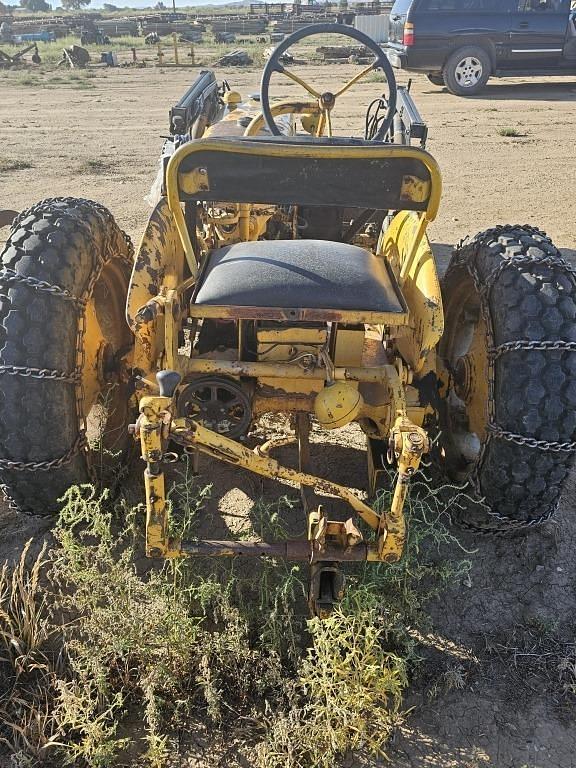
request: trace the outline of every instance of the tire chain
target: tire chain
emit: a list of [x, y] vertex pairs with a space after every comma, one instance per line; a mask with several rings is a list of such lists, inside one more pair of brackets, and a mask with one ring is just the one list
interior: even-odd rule
[[521, 340], [514, 342], [507, 342], [489, 350], [488, 353], [495, 360], [504, 354], [515, 351], [565, 351], [576, 352], [576, 342], [560, 340], [552, 341], [541, 341]]
[[0, 365], [0, 375], [5, 375], [20, 376], [25, 378], [46, 379], [74, 384], [79, 384], [81, 380], [81, 372], [78, 368], [69, 373], [63, 371], [41, 368], [43, 369], [24, 366]]
[[[503, 439], [516, 444], [544, 451], [563, 452], [576, 452], [576, 442], [559, 443], [537, 439], [503, 430], [495, 421], [494, 369], [496, 360], [506, 353], [522, 350], [558, 350], [576, 352], [576, 342], [560, 341], [537, 341], [523, 340], [494, 346], [494, 333], [487, 299], [494, 284], [505, 269], [512, 267], [520, 268], [530, 265], [558, 268], [571, 275], [576, 285], [576, 269], [558, 254], [546, 253], [542, 255], [529, 256], [524, 254], [505, 259], [482, 281], [479, 276], [475, 260], [460, 258], [452, 262], [447, 272], [464, 267], [471, 277], [480, 298], [481, 313], [485, 324], [489, 366], [488, 387], [489, 420], [487, 440], [482, 445], [478, 462], [470, 482], [478, 496], [482, 496], [478, 474], [488, 444], [491, 439]], [[537, 517], [519, 521], [510, 515], [502, 514], [484, 505], [486, 513], [497, 521], [499, 525], [477, 524], [452, 515], [452, 522], [459, 527], [485, 536], [502, 537], [509, 534], [536, 528], [550, 520], [556, 513], [559, 505], [555, 504]], [[503, 225], [483, 232], [477, 246], [519, 229], [531, 236], [537, 235], [545, 239], [548, 244], [553, 247], [552, 242], [542, 230], [526, 225]], [[459, 242], [458, 249], [466, 244], [467, 240]]]
[[3, 268], [0, 272], [0, 280], [3, 286], [8, 286], [18, 284], [24, 284], [38, 291], [43, 291], [61, 298], [65, 300], [69, 300], [78, 305], [82, 304], [82, 300], [75, 296], [65, 289], [60, 286], [51, 284], [45, 281], [39, 280], [31, 276], [23, 276], [9, 268]]
[[[49, 293], [64, 300], [73, 302], [78, 311], [78, 331], [76, 339], [76, 355], [77, 365], [74, 371], [68, 374], [64, 372], [47, 369], [28, 368], [24, 366], [0, 366], [0, 374], [16, 375], [33, 378], [66, 381], [76, 384], [76, 409], [79, 427], [79, 433], [71, 448], [62, 456], [52, 460], [35, 462], [14, 461], [0, 458], [0, 470], [25, 471], [47, 471], [60, 468], [71, 462], [75, 456], [88, 447], [86, 421], [84, 414], [84, 391], [81, 374], [85, 363], [85, 351], [83, 342], [86, 331], [86, 307], [95, 285], [105, 265], [114, 258], [110, 243], [107, 239], [102, 249], [105, 255], [93, 267], [89, 280], [82, 297], [76, 297], [62, 287], [31, 277], [22, 276], [13, 270], [6, 268], [0, 270], [0, 283], [7, 285], [22, 284], [35, 290]], [[63, 197], [46, 199], [19, 214], [12, 223], [11, 234], [17, 229], [28, 216], [36, 214], [58, 213], [58, 209], [52, 210], [48, 207], [57, 204], [76, 206], [86, 204], [90, 206], [104, 218], [107, 224], [115, 223], [112, 214], [101, 204], [86, 199]], [[121, 230], [127, 246], [127, 256], [122, 259], [130, 263], [134, 253], [131, 237]], [[12, 509], [18, 509], [4, 484], [0, 488]], [[89, 466], [89, 473], [93, 481], [93, 468]], [[78, 218], [78, 223], [84, 225], [82, 221]]]
[[60, 468], [68, 463], [82, 450], [88, 445], [85, 430], [81, 429], [71, 448], [63, 455], [55, 459], [47, 461], [31, 462], [15, 461], [4, 459], [0, 459], [0, 469], [4, 470], [21, 471], [47, 471]]

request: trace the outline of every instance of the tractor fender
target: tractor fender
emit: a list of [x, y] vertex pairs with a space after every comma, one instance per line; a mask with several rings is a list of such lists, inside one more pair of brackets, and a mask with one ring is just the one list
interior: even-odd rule
[[162, 294], [163, 289], [176, 288], [183, 277], [178, 274], [185, 259], [177, 228], [165, 197], [162, 197], [153, 210], [143, 234], [135, 259], [129, 286], [126, 307], [126, 321], [136, 337], [135, 366], [145, 372], [153, 371], [155, 363], [162, 351], [164, 342], [164, 318], [162, 312], [142, 313], [143, 308]]
[[[400, 289], [409, 310], [413, 330], [409, 335], [400, 337], [396, 342], [399, 352], [416, 374], [420, 373], [435, 350], [444, 330], [442, 295], [434, 258], [428, 237], [425, 235], [418, 244], [414, 259], [411, 255], [417, 240], [420, 221], [417, 212], [403, 211], [395, 215], [383, 235], [379, 253], [388, 263], [399, 284]], [[402, 277], [403, 265], [409, 261], [409, 267]]]

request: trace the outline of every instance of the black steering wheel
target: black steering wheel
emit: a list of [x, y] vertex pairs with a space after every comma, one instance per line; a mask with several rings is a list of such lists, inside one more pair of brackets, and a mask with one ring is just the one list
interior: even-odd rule
[[[397, 89], [395, 75], [386, 55], [379, 45], [364, 33], [351, 27], [338, 24], [314, 24], [296, 31], [283, 40], [275, 49], [265, 65], [262, 75], [260, 91], [260, 97], [262, 114], [268, 128], [273, 135], [280, 136], [281, 132], [275, 122], [270, 106], [269, 91], [271, 77], [274, 72], [282, 74], [300, 85], [317, 101], [320, 113], [320, 118], [327, 129], [328, 136], [332, 136], [331, 119], [330, 114], [336, 103], [337, 98], [370, 72], [381, 69], [384, 74], [388, 85], [387, 112], [372, 140], [376, 142], [383, 141], [392, 123], [396, 109]], [[319, 34], [337, 34], [351, 38], [361, 43], [375, 55], [374, 61], [337, 91], [320, 93], [302, 79], [287, 69], [281, 62], [282, 55], [294, 44], [308, 37]]]

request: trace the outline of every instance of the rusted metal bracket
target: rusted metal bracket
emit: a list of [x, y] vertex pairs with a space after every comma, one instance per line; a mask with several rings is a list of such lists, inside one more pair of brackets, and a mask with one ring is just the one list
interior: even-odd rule
[[312, 546], [313, 558], [311, 563], [310, 582], [308, 601], [312, 614], [323, 618], [331, 613], [337, 603], [343, 599], [345, 591], [345, 577], [338, 567], [339, 560], [331, 560], [329, 552], [335, 549], [345, 555], [364, 550], [362, 535], [351, 518], [344, 522], [336, 521], [329, 521], [321, 506], [308, 514], [308, 538]]
[[311, 564], [310, 584], [308, 602], [312, 614], [321, 618], [325, 618], [333, 611], [335, 607], [344, 597], [345, 579], [336, 562], [325, 561]]

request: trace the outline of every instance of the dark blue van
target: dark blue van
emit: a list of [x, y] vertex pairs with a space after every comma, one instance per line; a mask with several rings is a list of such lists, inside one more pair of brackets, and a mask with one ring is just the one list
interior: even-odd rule
[[576, 75], [576, 11], [570, 11], [571, 0], [396, 0], [390, 14], [390, 33], [386, 51], [393, 66], [410, 71], [425, 72], [434, 84], [446, 86], [452, 93], [463, 96], [476, 94], [483, 88], [490, 76]]

